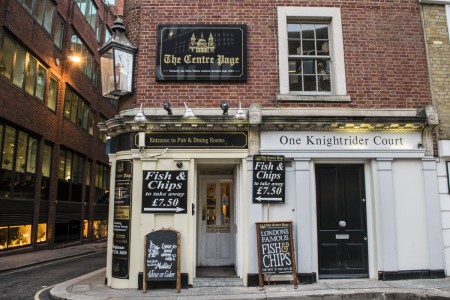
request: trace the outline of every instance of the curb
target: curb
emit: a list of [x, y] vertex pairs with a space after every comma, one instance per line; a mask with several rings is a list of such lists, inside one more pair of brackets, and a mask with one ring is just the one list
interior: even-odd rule
[[87, 274], [56, 285], [49, 291], [50, 295], [52, 299], [61, 300], [96, 300], [100, 299], [99, 297], [89, 296], [84, 295], [82, 296], [75, 295], [67, 291], [67, 288], [71, 285], [75, 284], [78, 282], [96, 275], [102, 272], [106, 272], [106, 268], [103, 268], [96, 271]]

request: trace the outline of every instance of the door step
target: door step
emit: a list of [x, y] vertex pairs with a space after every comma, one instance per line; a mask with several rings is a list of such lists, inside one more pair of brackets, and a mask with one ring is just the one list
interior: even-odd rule
[[243, 282], [242, 279], [238, 278], [227, 278], [221, 277], [223, 278], [211, 277], [202, 277], [200, 278], [194, 278], [194, 287], [217, 287], [238, 286], [243, 286]]

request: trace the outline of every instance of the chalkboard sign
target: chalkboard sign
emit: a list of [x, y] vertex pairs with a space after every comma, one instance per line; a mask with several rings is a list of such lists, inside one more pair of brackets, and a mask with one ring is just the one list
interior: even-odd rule
[[144, 291], [146, 291], [146, 281], [177, 281], [177, 291], [179, 291], [181, 285], [180, 276], [180, 253], [179, 234], [177, 231], [169, 230], [159, 230], [146, 234], [144, 271], [145, 274], [144, 279]]
[[292, 274], [294, 278], [294, 286], [297, 287], [297, 277], [294, 246], [291, 221], [280, 221], [278, 222], [257, 222], [256, 227], [258, 251], [259, 283], [261, 288], [263, 285], [263, 274], [267, 275], [286, 274]]
[[284, 156], [256, 155], [255, 154], [253, 162], [253, 203], [276, 203], [285, 204], [285, 161]]
[[142, 207], [142, 213], [187, 213], [187, 193], [188, 171], [163, 171], [159, 170], [157, 171], [143, 171]]

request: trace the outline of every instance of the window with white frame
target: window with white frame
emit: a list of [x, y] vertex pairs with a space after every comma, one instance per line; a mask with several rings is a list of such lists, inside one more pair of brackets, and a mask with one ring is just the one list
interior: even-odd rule
[[279, 65], [280, 92], [278, 100], [291, 100], [349, 101], [347, 94], [346, 87], [341, 18], [340, 8], [308, 7], [278, 7]]

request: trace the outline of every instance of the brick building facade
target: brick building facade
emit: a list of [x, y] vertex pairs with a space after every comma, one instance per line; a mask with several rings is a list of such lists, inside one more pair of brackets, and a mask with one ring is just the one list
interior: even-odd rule
[[450, 11], [450, 1], [420, 1], [423, 19], [427, 50], [433, 101], [439, 115], [439, 124], [437, 127], [438, 151], [440, 160], [438, 162], [439, 185], [441, 206], [444, 247], [446, 262], [446, 269], [449, 270], [450, 258], [450, 208], [447, 204], [449, 199], [449, 169], [447, 165], [450, 155], [449, 149], [450, 131], [450, 107], [448, 101], [450, 97], [450, 87], [448, 83], [448, 76], [450, 69], [450, 52], [449, 31], [450, 21], [449, 17]]
[[[208, 267], [231, 267], [242, 285], [257, 285], [260, 274], [284, 264], [269, 255], [278, 255], [276, 242], [269, 252], [260, 247], [255, 223], [292, 221], [297, 275], [300, 282], [312, 283], [325, 278], [373, 278], [382, 280], [424, 277], [433, 278], [445, 276], [437, 172], [433, 131], [438, 121], [432, 98], [420, 4], [416, 1], [269, 1], [128, 1], [123, 4], [127, 38], [138, 48], [135, 65], [134, 94], [119, 99], [119, 115], [101, 124], [101, 130], [111, 136], [112, 187], [123, 192], [125, 177], [127, 196], [111, 196], [110, 221], [119, 226], [110, 229], [110, 235], [125, 231], [125, 239], [110, 239], [107, 272], [108, 285], [117, 288], [138, 288], [144, 273], [148, 282], [154, 281], [152, 265], [142, 266], [146, 236], [151, 231], [170, 228], [180, 232], [182, 284], [198, 286]], [[177, 198], [165, 198], [172, 183], [179, 190]], [[277, 268], [270, 280], [285, 280], [287, 275]]]
[[[115, 115], [116, 107], [101, 97], [99, 82], [99, 59], [97, 50], [111, 35], [113, 16], [109, 7], [99, 0], [77, 1], [57, 1], [47, 0], [37, 1], [7, 0], [0, 3], [0, 59], [1, 63], [0, 88], [0, 160], [0, 255], [52, 247], [56, 244], [92, 241], [107, 237], [107, 222], [108, 204], [104, 197], [108, 194], [109, 167], [105, 147], [105, 135], [99, 132], [96, 124]], [[81, 58], [80, 62], [71, 61], [74, 56]]]

